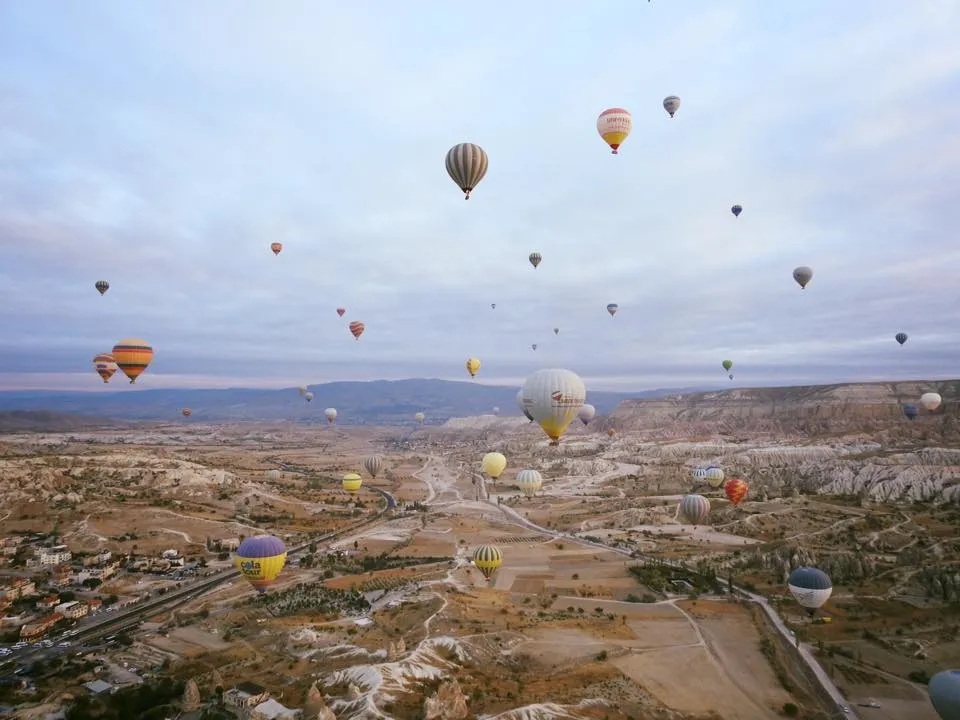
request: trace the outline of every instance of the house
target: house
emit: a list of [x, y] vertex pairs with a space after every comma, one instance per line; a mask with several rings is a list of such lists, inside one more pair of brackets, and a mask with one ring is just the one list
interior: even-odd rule
[[110, 562], [112, 558], [112, 551], [106, 550], [99, 553], [85, 557], [82, 561], [82, 566], [85, 568], [100, 566]]
[[302, 717], [302, 711], [298, 709], [291, 709], [286, 707], [274, 699], [269, 699], [257, 705], [250, 714], [250, 720], [297, 720]]
[[164, 550], [161, 554], [161, 558], [169, 560], [174, 560], [180, 557], [179, 551], [175, 549]]
[[20, 634], [20, 639], [29, 639], [41, 636], [45, 634], [55, 625], [64, 618], [56, 612], [39, 620], [26, 624], [21, 627]]
[[60, 564], [54, 567], [51, 571], [49, 582], [53, 587], [67, 587], [71, 584], [72, 574], [71, 568], [67, 565]]
[[254, 708], [265, 702], [269, 699], [269, 693], [261, 686], [248, 682], [244, 682], [225, 692], [223, 696], [223, 702], [226, 707], [244, 711]]
[[48, 565], [52, 566], [70, 562], [72, 558], [72, 552], [64, 545], [59, 545], [49, 548], [41, 548], [38, 552], [38, 557], [40, 565]]
[[92, 578], [100, 581], [101, 583], [113, 576], [116, 570], [116, 566], [111, 564], [98, 567], [91, 567], [83, 569], [76, 574], [76, 580], [77, 584], [82, 584], [87, 580]]
[[100, 695], [104, 693], [112, 693], [115, 688], [109, 683], [99, 679], [85, 683], [84, 687], [90, 691], [94, 695]]
[[239, 538], [228, 538], [217, 541], [217, 545], [221, 551], [234, 551], [238, 549], [241, 542]]
[[0, 595], [11, 601], [36, 594], [36, 587], [34, 581], [29, 578], [17, 577], [4, 586], [0, 586]]
[[35, 608], [38, 610], [51, 610], [57, 606], [60, 602], [58, 596], [54, 595], [50, 595], [40, 599], [35, 602]]
[[90, 612], [95, 612], [99, 611], [102, 607], [103, 601], [99, 598], [93, 598], [86, 601], [86, 603]]
[[84, 603], [77, 601], [70, 601], [61, 604], [55, 607], [54, 611], [65, 618], [75, 620], [87, 615], [89, 611], [89, 607]]

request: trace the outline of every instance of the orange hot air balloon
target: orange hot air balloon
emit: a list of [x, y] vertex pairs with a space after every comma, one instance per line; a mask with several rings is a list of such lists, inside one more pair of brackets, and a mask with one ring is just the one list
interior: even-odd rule
[[365, 323], [358, 321], [354, 321], [349, 324], [349, 329], [353, 336], [358, 340], [365, 330]]
[[100, 353], [93, 360], [96, 372], [100, 375], [104, 383], [108, 383], [111, 378], [117, 370], [118, 367], [113, 356], [108, 353]]
[[112, 350], [113, 357], [120, 369], [130, 380], [131, 385], [146, 370], [152, 360], [154, 352], [152, 347], [145, 340], [134, 338], [126, 338], [119, 341]]
[[749, 487], [747, 483], [743, 480], [734, 478], [727, 481], [724, 486], [725, 493], [730, 501], [734, 506], [739, 505], [746, 495]]
[[189, 408], [183, 408], [181, 412], [184, 417], [190, 417], [193, 411]]
[[270, 248], [275, 255], [279, 255], [283, 248], [283, 244], [278, 242], [274, 242], [270, 244]]
[[342, 307], [337, 307], [336, 311], [339, 317], [344, 317], [342, 316], [346, 313], [346, 309]]

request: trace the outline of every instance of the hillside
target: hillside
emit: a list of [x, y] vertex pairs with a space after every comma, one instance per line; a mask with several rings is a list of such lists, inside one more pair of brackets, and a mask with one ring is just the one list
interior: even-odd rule
[[[259, 420], [286, 420], [324, 423], [324, 409], [333, 406], [339, 411], [338, 423], [346, 425], [384, 425], [412, 423], [415, 412], [424, 411], [428, 424], [441, 424], [451, 417], [473, 416], [488, 413], [497, 405], [504, 416], [521, 416], [515, 400], [518, 388], [431, 379], [409, 379], [396, 381], [336, 382], [308, 386], [315, 396], [311, 403], [304, 402], [295, 388], [276, 390], [252, 389], [226, 389], [140, 390], [126, 384], [101, 392], [58, 392], [12, 391], [0, 392], [0, 411], [30, 410], [148, 420], [180, 419], [184, 422]], [[678, 390], [657, 390], [640, 393], [591, 392], [588, 397], [600, 413], [610, 412], [625, 398], [668, 395]], [[179, 413], [186, 406], [193, 411], [188, 421]]]
[[[678, 435], [691, 436], [715, 433], [750, 436], [803, 434], [809, 436], [828, 433], [869, 432], [895, 427], [902, 433], [909, 426], [915, 432], [934, 427], [946, 434], [957, 436], [960, 392], [960, 380], [946, 380], [789, 387], [734, 389], [716, 392], [698, 392], [675, 397], [626, 399], [608, 417], [598, 420], [598, 428], [605, 429], [609, 427], [625, 431], [642, 431], [649, 435], [667, 437]], [[905, 419], [902, 410], [904, 404], [919, 404], [920, 395], [930, 391], [941, 393], [944, 403], [933, 413], [923, 411], [913, 424]]]
[[80, 415], [74, 415], [43, 411], [25, 411], [0, 412], [0, 432], [68, 432], [98, 428], [106, 428], [115, 427], [118, 423], [109, 419]]

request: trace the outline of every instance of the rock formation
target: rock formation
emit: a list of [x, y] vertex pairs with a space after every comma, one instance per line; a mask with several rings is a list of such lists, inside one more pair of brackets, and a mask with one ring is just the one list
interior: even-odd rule
[[387, 650], [387, 660], [390, 662], [394, 662], [401, 658], [406, 652], [406, 646], [402, 637], [394, 641], [389, 642]]
[[211, 693], [215, 693], [217, 688], [221, 688], [221, 690], [226, 690], [223, 679], [219, 672], [215, 668], [211, 673]]
[[362, 693], [359, 687], [353, 683], [348, 684], [347, 695], [349, 700], [354, 700], [358, 699], [362, 697]]
[[464, 695], [456, 679], [451, 679], [441, 683], [435, 695], [424, 700], [424, 720], [461, 720], [469, 715], [467, 704], [467, 699]]
[[201, 704], [201, 696], [196, 681], [191, 678], [186, 682], [182, 702], [183, 709], [188, 712], [198, 710]]
[[307, 691], [304, 708], [304, 720], [336, 720], [336, 716], [327, 705], [323, 695], [315, 681]]

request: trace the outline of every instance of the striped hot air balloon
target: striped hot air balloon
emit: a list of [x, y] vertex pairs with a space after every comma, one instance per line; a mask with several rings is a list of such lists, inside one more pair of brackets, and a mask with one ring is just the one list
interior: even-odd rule
[[535, 495], [541, 489], [543, 482], [541, 473], [533, 469], [524, 469], [517, 474], [516, 483], [523, 494], [529, 497]]
[[612, 154], [618, 154], [619, 147], [628, 137], [632, 129], [632, 117], [629, 111], [622, 108], [611, 108], [602, 112], [597, 119], [597, 130], [601, 137], [612, 149]]
[[279, 255], [283, 248], [283, 244], [278, 242], [274, 242], [270, 244], [270, 248], [275, 255]]
[[615, 316], [619, 308], [618, 304], [614, 303], [611, 303], [606, 306], [607, 311], [611, 316], [611, 317]]
[[348, 327], [350, 331], [357, 341], [360, 337], [364, 333], [365, 329], [365, 324], [360, 321], [351, 321]]
[[679, 505], [680, 512], [684, 519], [696, 526], [702, 524], [709, 514], [710, 510], [710, 504], [707, 498], [698, 494], [688, 494], [683, 497]]
[[287, 553], [284, 543], [277, 537], [270, 535], [259, 535], [244, 539], [235, 553], [234, 563], [245, 579], [260, 593], [265, 593], [268, 587], [272, 585], [284, 567]]
[[711, 487], [716, 488], [720, 487], [725, 479], [725, 475], [723, 470], [716, 466], [709, 466], [705, 472], [705, 478]]
[[190, 417], [192, 414], [192, 410], [189, 408], [183, 408], [181, 412], [184, 417]]
[[707, 477], [707, 468], [694, 468], [692, 471], [692, 476], [694, 481], [706, 481]]
[[342, 488], [348, 492], [353, 493], [357, 492], [362, 488], [363, 481], [360, 475], [355, 473], [350, 473], [343, 476], [342, 481]]
[[346, 313], [346, 309], [342, 307], [337, 307], [336, 311], [339, 317], [344, 317], [342, 316]]
[[384, 462], [383, 455], [376, 454], [366, 457], [363, 462], [364, 468], [373, 478], [377, 478], [378, 473], [382, 470]]
[[110, 286], [109, 282], [104, 280], [98, 280], [95, 284], [95, 288], [102, 296], [109, 290]]
[[100, 375], [104, 383], [108, 383], [111, 378], [118, 369], [118, 367], [113, 356], [108, 353], [101, 353], [94, 357], [93, 361], [96, 372]]
[[126, 338], [121, 340], [113, 347], [112, 354], [119, 368], [130, 380], [131, 385], [144, 372], [151, 363], [154, 353], [153, 348], [145, 340], [134, 338]]
[[739, 505], [746, 495], [748, 491], [749, 487], [747, 483], [740, 479], [734, 478], [727, 481], [724, 486], [724, 491], [731, 503], [735, 506]]
[[488, 580], [494, 572], [502, 565], [503, 559], [501, 551], [497, 547], [490, 545], [483, 545], [476, 548], [473, 555], [474, 564], [481, 572]]
[[489, 163], [487, 154], [480, 146], [472, 143], [461, 143], [452, 147], [447, 153], [445, 163], [447, 172], [451, 178], [465, 194], [465, 199], [469, 200], [471, 191], [477, 186], [487, 173]]
[[540, 252], [534, 251], [528, 257], [530, 264], [536, 269], [542, 261], [542, 256]]
[[481, 366], [481, 360], [472, 357], [467, 359], [465, 363], [466, 370], [470, 374], [471, 378], [475, 377]]

